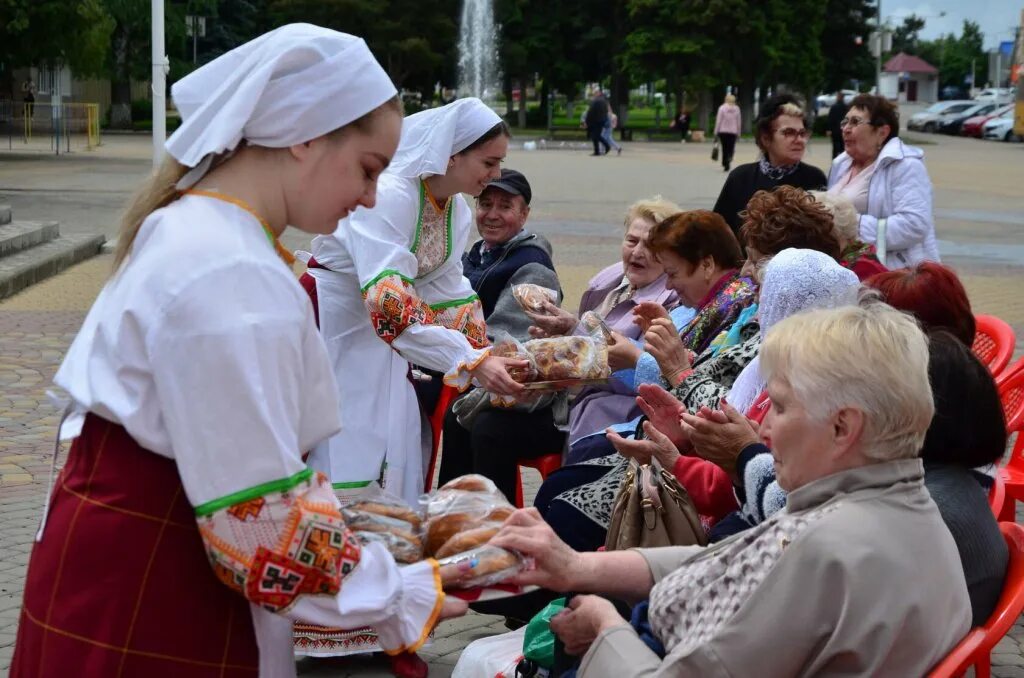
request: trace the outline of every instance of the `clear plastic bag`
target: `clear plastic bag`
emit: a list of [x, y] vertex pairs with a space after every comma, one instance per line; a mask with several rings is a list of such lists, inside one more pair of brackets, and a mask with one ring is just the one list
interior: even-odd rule
[[512, 295], [524, 310], [540, 314], [544, 314], [544, 302], [547, 301], [553, 304], [558, 304], [558, 291], [531, 283], [513, 284], [511, 288]]
[[403, 563], [412, 563], [423, 559], [422, 517], [399, 499], [383, 493], [362, 495], [342, 505], [341, 513], [349, 530], [364, 543], [371, 542], [382, 543], [394, 557], [396, 561]]
[[482, 476], [472, 474], [457, 478], [421, 498], [425, 511], [426, 519], [423, 530], [424, 552], [429, 557], [457, 553], [458, 549], [469, 550], [486, 543], [515, 509], [490, 480]]
[[374, 542], [381, 543], [392, 555], [397, 562], [405, 564], [415, 563], [423, 559], [423, 550], [422, 541], [411, 542], [399, 536], [385, 532], [354, 531], [353, 533], [363, 544]]
[[571, 379], [594, 379], [607, 378], [611, 374], [608, 363], [608, 346], [604, 340], [588, 336], [568, 336], [529, 340], [524, 346], [531, 356], [537, 372], [537, 381], [555, 381]]
[[536, 379], [537, 371], [531, 355], [523, 344], [504, 331], [497, 331], [490, 356], [511, 358], [526, 361], [530, 363], [526, 368], [512, 368], [508, 370], [509, 376], [514, 380], [520, 383], [526, 383]]
[[607, 343], [613, 343], [612, 331], [600, 315], [593, 311], [587, 311], [580, 317], [580, 326], [588, 335], [596, 339], [600, 339]]
[[516, 553], [493, 545], [486, 545], [437, 561], [442, 565], [469, 563], [469, 570], [466, 577], [453, 584], [451, 588], [458, 588], [462, 589], [489, 586], [500, 583], [524, 570], [526, 566], [526, 560]]

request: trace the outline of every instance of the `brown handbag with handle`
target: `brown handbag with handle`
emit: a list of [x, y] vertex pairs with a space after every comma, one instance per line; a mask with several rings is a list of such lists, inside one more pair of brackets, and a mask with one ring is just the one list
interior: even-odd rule
[[677, 479], [654, 461], [650, 464], [642, 464], [632, 459], [614, 505], [605, 545], [606, 550], [671, 546], [702, 545], [707, 544], [707, 536], [692, 500]]

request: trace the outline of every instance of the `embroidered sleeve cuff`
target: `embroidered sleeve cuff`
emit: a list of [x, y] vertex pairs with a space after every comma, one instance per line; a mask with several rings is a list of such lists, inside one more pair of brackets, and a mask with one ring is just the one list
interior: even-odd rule
[[398, 568], [402, 581], [402, 595], [394, 615], [384, 622], [376, 625], [379, 641], [386, 654], [395, 655], [404, 652], [415, 652], [424, 644], [438, 621], [445, 595], [442, 589], [439, 565], [436, 560], [428, 560]]
[[465, 335], [471, 346], [477, 349], [482, 348], [488, 344], [487, 329], [483, 314], [481, 302], [475, 294], [467, 298], [431, 305], [430, 309], [435, 315], [434, 322], [446, 328], [460, 332]]
[[445, 384], [456, 388], [461, 392], [466, 390], [472, 384], [472, 372], [490, 354], [490, 348], [484, 348], [482, 349], [474, 349], [464, 360], [460, 361], [456, 367], [444, 375], [443, 380]]
[[394, 270], [388, 269], [380, 273], [362, 288], [364, 303], [369, 313], [371, 323], [378, 337], [390, 344], [410, 326], [416, 323], [433, 324], [437, 313], [428, 305], [415, 295], [411, 279]]
[[344, 579], [360, 561], [361, 550], [358, 542], [345, 526], [330, 484], [323, 475], [307, 469], [294, 476], [263, 484], [196, 507], [197, 523], [211, 565], [218, 579], [253, 603], [275, 613], [286, 613], [301, 596], [311, 594], [338, 594]]

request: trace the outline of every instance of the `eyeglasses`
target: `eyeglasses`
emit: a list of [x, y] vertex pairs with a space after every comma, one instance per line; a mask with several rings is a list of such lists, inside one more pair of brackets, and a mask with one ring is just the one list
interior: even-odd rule
[[790, 128], [786, 127], [776, 131], [787, 140], [802, 139], [807, 140], [811, 134], [810, 130], [805, 128], [801, 129]]
[[840, 128], [843, 129], [848, 127], [851, 128], [855, 128], [861, 125], [866, 124], [870, 124], [870, 120], [866, 119], [862, 119], [857, 117], [845, 117], [840, 122]]

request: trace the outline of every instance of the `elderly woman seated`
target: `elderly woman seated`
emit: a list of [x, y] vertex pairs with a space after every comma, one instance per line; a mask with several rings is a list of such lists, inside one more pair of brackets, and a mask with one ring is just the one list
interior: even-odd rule
[[784, 320], [769, 333], [761, 352], [761, 363], [773, 404], [760, 433], [771, 445], [780, 484], [788, 492], [787, 507], [751, 530], [712, 547], [675, 547], [578, 554], [564, 544], [534, 510], [515, 513], [493, 542], [533, 557], [536, 568], [519, 576], [519, 581], [562, 591], [597, 593], [635, 601], [649, 598], [650, 643], [645, 642], [609, 601], [593, 595], [577, 595], [550, 624], [570, 654], [583, 655], [578, 675], [584, 678], [665, 675], [795, 676], [800, 675], [925, 675], [970, 628], [971, 609], [956, 546], [924, 484], [924, 468], [917, 456], [933, 413], [926, 338], [912, 318], [885, 306], [868, 309], [856, 307], [807, 312]]
[[878, 291], [886, 302], [896, 308], [912, 313], [927, 331], [941, 329], [948, 331], [969, 347], [973, 344], [976, 331], [975, 319], [967, 293], [956, 273], [948, 267], [939, 263], [927, 261], [911, 268], [894, 270], [872, 276], [864, 284]]
[[[604, 543], [614, 499], [628, 466], [628, 456], [645, 461], [656, 455], [664, 468], [673, 472], [690, 495], [707, 525], [712, 525], [737, 506], [728, 474], [712, 464], [690, 454], [679, 454], [689, 446], [677, 433], [680, 414], [687, 411], [677, 388], [673, 396], [656, 386], [641, 387], [640, 402], [646, 413], [665, 435], [652, 434], [652, 440], [628, 440], [611, 431], [607, 438], [619, 453], [556, 471], [541, 486], [535, 504], [559, 535], [581, 550], [594, 550]], [[765, 269], [761, 311], [764, 328], [769, 329], [791, 315], [811, 309], [855, 304], [859, 285], [856, 276], [825, 254], [811, 250], [789, 249], [776, 256]], [[764, 388], [757, 369], [756, 356], [742, 372], [732, 392], [744, 410]], [[663, 424], [675, 420], [677, 426], [673, 430]], [[719, 389], [715, 404], [728, 389]], [[645, 423], [642, 432], [649, 432], [651, 423]], [[752, 357], [758, 352], [755, 344]]]

